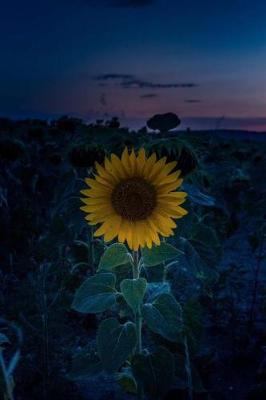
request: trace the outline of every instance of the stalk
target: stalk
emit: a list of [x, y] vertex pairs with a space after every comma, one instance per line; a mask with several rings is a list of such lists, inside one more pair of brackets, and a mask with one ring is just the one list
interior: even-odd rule
[[[141, 310], [139, 306], [135, 315], [135, 321], [137, 337], [136, 354], [140, 354], [142, 351], [142, 321]], [[139, 267], [139, 258], [138, 251], [133, 251], [133, 279], [138, 279], [140, 274]]]
[[139, 258], [138, 251], [133, 251], [133, 279], [138, 279], [139, 277], [139, 265], [138, 267]]
[[94, 233], [93, 226], [91, 226], [90, 229], [90, 242], [89, 240], [90, 246], [90, 258], [89, 262], [91, 263], [92, 270], [92, 274], [94, 274], [96, 273], [95, 268], [95, 257], [94, 240]]
[[5, 382], [7, 399], [10, 400], [14, 400], [12, 387], [11, 385], [10, 378], [8, 375], [6, 366], [3, 355], [3, 352], [0, 346], [0, 368], [1, 368], [4, 381]]
[[193, 388], [192, 375], [190, 358], [188, 344], [187, 337], [186, 334], [184, 338], [185, 354], [185, 368], [187, 376], [188, 390], [188, 400], [193, 400]]

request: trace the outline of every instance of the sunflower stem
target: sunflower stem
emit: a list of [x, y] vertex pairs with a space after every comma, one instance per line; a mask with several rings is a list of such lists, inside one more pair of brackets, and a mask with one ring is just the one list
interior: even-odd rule
[[[136, 354], [140, 354], [142, 351], [142, 319], [141, 310], [140, 306], [139, 306], [135, 314], [135, 320], [137, 337]], [[133, 267], [133, 279], [138, 279], [140, 274], [139, 267], [139, 256], [138, 251], [133, 251], [133, 262], [134, 260]]]
[[133, 251], [133, 279], [138, 279], [139, 277], [139, 258], [138, 251]]
[[94, 230], [92, 225], [90, 228], [90, 242], [89, 240], [90, 246], [90, 260], [89, 260], [91, 264], [92, 272], [94, 274], [96, 273], [95, 268], [95, 256], [94, 239]]

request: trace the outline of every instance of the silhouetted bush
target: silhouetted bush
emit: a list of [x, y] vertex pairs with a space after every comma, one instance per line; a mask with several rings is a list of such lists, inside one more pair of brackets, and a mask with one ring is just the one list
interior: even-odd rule
[[158, 130], [162, 133], [168, 132], [168, 131], [177, 127], [180, 123], [181, 122], [177, 115], [173, 113], [167, 113], [165, 114], [157, 114], [147, 121], [147, 125], [150, 129], [154, 130]]

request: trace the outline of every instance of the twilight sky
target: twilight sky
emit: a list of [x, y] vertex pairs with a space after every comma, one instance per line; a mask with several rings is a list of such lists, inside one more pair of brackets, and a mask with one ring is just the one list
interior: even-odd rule
[[2, 0], [0, 16], [0, 116], [23, 117], [54, 117], [64, 114], [79, 116], [87, 120], [116, 115], [132, 126], [142, 126], [147, 118], [156, 113], [176, 112], [183, 122], [182, 127], [203, 128], [225, 127], [266, 130], [266, 0], [37, 0]]

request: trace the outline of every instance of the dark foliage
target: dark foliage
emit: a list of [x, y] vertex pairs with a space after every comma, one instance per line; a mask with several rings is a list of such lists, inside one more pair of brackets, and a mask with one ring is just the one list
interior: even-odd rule
[[[103, 315], [83, 315], [70, 309], [75, 291], [86, 277], [94, 274], [104, 247], [102, 241], [93, 239], [93, 229], [87, 225], [80, 210], [79, 191], [84, 187], [83, 178], [92, 172], [95, 161], [102, 162], [106, 153], [121, 151], [125, 145], [145, 148], [176, 161], [185, 179], [184, 189], [189, 192], [189, 215], [180, 221], [172, 242], [184, 252], [178, 261], [169, 263], [165, 271], [162, 264], [145, 271], [151, 290], [151, 294], [167, 291], [169, 284], [177, 300], [182, 304], [187, 335], [187, 348], [162, 338], [154, 333], [144, 335], [144, 346], [162, 345], [175, 356], [175, 385], [168, 388], [165, 398], [204, 399], [227, 400], [255, 400], [264, 399], [266, 382], [265, 327], [266, 296], [265, 283], [265, 169], [265, 141], [236, 140], [231, 136], [227, 138], [192, 132], [159, 138], [143, 129], [136, 133], [120, 127], [118, 119], [88, 125], [78, 119], [63, 117], [51, 123], [39, 120], [14, 121], [4, 118], [0, 118], [0, 259], [0, 313], [2, 318], [0, 326], [0, 339], [4, 357], [14, 363], [13, 380], [15, 399], [125, 399], [136, 398], [132, 394], [132, 382], [123, 367], [118, 380], [128, 393], [124, 393], [118, 383], [108, 377], [87, 370], [82, 363], [83, 355], [95, 359], [95, 333]], [[180, 122], [177, 117], [154, 127], [164, 132], [177, 126]], [[120, 323], [128, 312], [125, 304], [121, 304]], [[155, 396], [161, 393], [161, 385], [150, 389]], [[5, 384], [0, 372], [0, 394]], [[162, 277], [166, 280], [163, 286], [156, 284]], [[79, 367], [79, 374], [73, 372], [73, 365]], [[119, 273], [123, 278], [126, 273], [122, 267]], [[112, 312], [106, 311], [103, 316], [112, 316]], [[17, 359], [11, 359], [17, 353]]]

